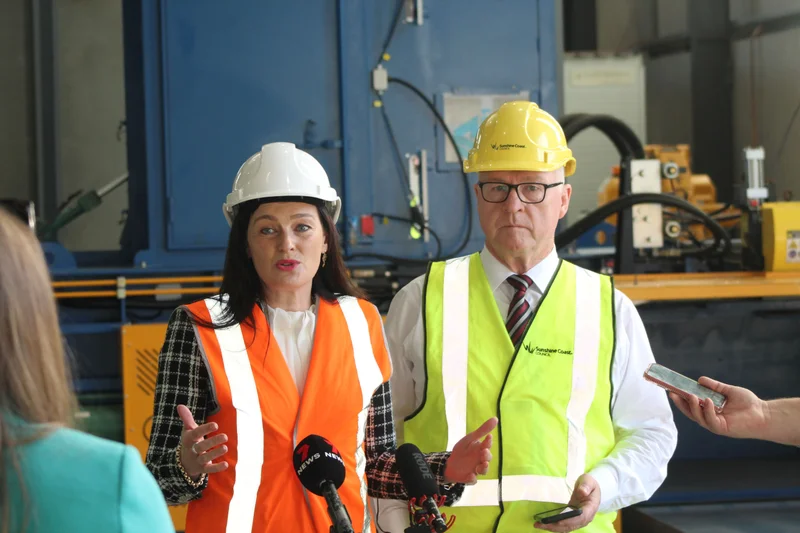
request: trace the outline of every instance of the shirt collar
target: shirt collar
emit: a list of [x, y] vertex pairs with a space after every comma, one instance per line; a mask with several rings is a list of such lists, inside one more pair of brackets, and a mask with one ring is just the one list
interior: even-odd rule
[[[559, 259], [554, 245], [552, 251], [541, 261], [528, 270], [525, 274], [532, 279], [536, 288], [542, 293], [550, 283], [554, 276], [558, 267]], [[503, 264], [484, 246], [480, 254], [483, 267], [492, 292], [496, 291], [507, 278], [515, 273], [511, 271]]]

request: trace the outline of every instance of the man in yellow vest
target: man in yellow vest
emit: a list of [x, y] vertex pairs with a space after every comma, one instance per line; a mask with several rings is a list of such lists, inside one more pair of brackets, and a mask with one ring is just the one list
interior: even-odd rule
[[[533, 102], [511, 102], [503, 105], [483, 122], [464, 166], [466, 172], [478, 173], [475, 195], [486, 247], [479, 253], [429, 265], [428, 272], [402, 289], [392, 303], [385, 324], [394, 370], [391, 382], [399, 440], [416, 444], [423, 452], [448, 449], [489, 417], [497, 416], [489, 473], [467, 488], [449, 511], [457, 518], [451, 532], [515, 532], [536, 529], [612, 533], [617, 510], [649, 498], [666, 478], [668, 462], [676, 447], [677, 433], [666, 393], [643, 379], [644, 370], [654, 359], [642, 321], [630, 299], [613, 288], [613, 280], [559, 259], [553, 242], [557, 223], [567, 212], [572, 189], [565, 179], [575, 171], [576, 163], [559, 123]], [[378, 523], [387, 533], [399, 533], [410, 523], [404, 502], [378, 502]], [[581, 514], [550, 525], [541, 524], [534, 515], [567, 505], [581, 508]]]

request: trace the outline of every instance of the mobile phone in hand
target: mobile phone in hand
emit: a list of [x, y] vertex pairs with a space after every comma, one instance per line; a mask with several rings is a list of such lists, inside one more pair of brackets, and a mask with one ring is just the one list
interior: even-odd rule
[[552, 524], [570, 518], [582, 515], [582, 509], [578, 507], [565, 506], [539, 513], [534, 516], [535, 521], [545, 524]]
[[726, 402], [726, 397], [719, 393], [701, 385], [694, 380], [680, 374], [661, 365], [653, 362], [647, 369], [644, 374], [645, 379], [683, 398], [688, 400], [690, 394], [696, 396], [703, 402], [709, 400], [713, 403], [717, 414], [722, 411]]

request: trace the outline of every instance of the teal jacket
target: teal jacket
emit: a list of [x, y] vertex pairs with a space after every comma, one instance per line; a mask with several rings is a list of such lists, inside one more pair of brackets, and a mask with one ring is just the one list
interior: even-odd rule
[[8, 455], [4, 460], [11, 514], [10, 531], [29, 533], [100, 533], [135, 532], [158, 533], [176, 533], [160, 489], [135, 448], [70, 429], [57, 429], [43, 438], [15, 448], [25, 482], [28, 514], [27, 527], [21, 530], [23, 502], [18, 476]]

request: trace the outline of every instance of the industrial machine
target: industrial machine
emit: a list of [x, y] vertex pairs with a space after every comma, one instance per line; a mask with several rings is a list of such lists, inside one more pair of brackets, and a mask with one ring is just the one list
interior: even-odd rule
[[[636, 173], [638, 192], [657, 192], [674, 195], [694, 205], [716, 220], [729, 232], [736, 227], [741, 213], [737, 208], [718, 202], [714, 183], [708, 175], [693, 173], [691, 167], [691, 150], [688, 144], [674, 146], [660, 145], [645, 145], [644, 150], [646, 159], [659, 161], [658, 176], [643, 168], [640, 176]], [[643, 214], [635, 213], [634, 219], [641, 222], [640, 228], [649, 224], [652, 233], [656, 232], [655, 224], [661, 221], [663, 228], [663, 239], [656, 238], [656, 242], [662, 242], [666, 239], [678, 246], [700, 246], [698, 241], [714, 238], [711, 232], [700, 222], [680, 212], [675, 207], [663, 206], [661, 214], [645, 220]], [[605, 205], [619, 197], [619, 166], [615, 166], [610, 177], [606, 179], [598, 193], [598, 205]], [[616, 215], [612, 215], [605, 220], [612, 226], [616, 226]], [[635, 211], [646, 210], [650, 207], [644, 206]], [[656, 170], [655, 165], [650, 163], [651, 170]]]
[[603, 246], [610, 242], [615, 242], [614, 259], [610, 262], [596, 254], [591, 267], [619, 274], [711, 272], [800, 272], [794, 228], [800, 227], [800, 203], [772, 201], [764, 177], [764, 148], [748, 148], [744, 150], [744, 177], [738, 184], [738, 197], [735, 203], [723, 204], [717, 201], [716, 188], [710, 176], [692, 172], [690, 147], [686, 145], [643, 145], [630, 128], [613, 117], [585, 115], [566, 116], [561, 121], [568, 139], [587, 127], [596, 127], [612, 140], [620, 154], [620, 165], [615, 167], [598, 192], [599, 208], [557, 235], [557, 246], [575, 251], [578, 246]]
[[[454, 5], [420, 0], [277, 3], [248, 0], [236, 3], [123, 0], [129, 174], [74, 199], [52, 220], [38, 220], [28, 204], [18, 204], [39, 232], [52, 272], [65, 335], [76, 360], [77, 387], [87, 430], [122, 440], [146, 452], [159, 353], [170, 312], [179, 305], [218, 291], [228, 230], [220, 208], [238, 166], [264, 143], [289, 140], [318, 157], [344, 200], [339, 232], [350, 273], [384, 312], [396, 291], [425, 270], [428, 261], [478, 251], [484, 243], [474, 210], [474, 192], [460, 164], [483, 117], [506, 100], [530, 99], [557, 116], [556, 2], [552, 0], [506, 0], [502, 17], [494, 4], [472, 0]], [[620, 166], [599, 193], [598, 210], [559, 232], [557, 243], [561, 256], [615, 276], [615, 286], [637, 303], [658, 361], [693, 378], [704, 374], [749, 387], [764, 396], [795, 395], [800, 376], [796, 324], [800, 306], [800, 204], [775, 201], [764, 187], [763, 150], [747, 149], [746, 185], [734, 206], [717, 202], [714, 181], [728, 178], [694, 173], [689, 146], [644, 145], [614, 117], [579, 114], [561, 119], [568, 139], [591, 126], [605, 132], [620, 153]], [[667, 484], [642, 508], [718, 502], [800, 499], [800, 480], [785, 474], [800, 471], [798, 452], [767, 444], [718, 439], [676, 414], [681, 436]], [[126, 184], [129, 204], [119, 252], [70, 252], [58, 243], [57, 231]], [[732, 473], [744, 461], [760, 473], [743, 481]], [[181, 530], [186, 508], [172, 509], [176, 529]], [[476, 27], [484, 35], [503, 35], [503, 39], [485, 38], [475, 47]]]

